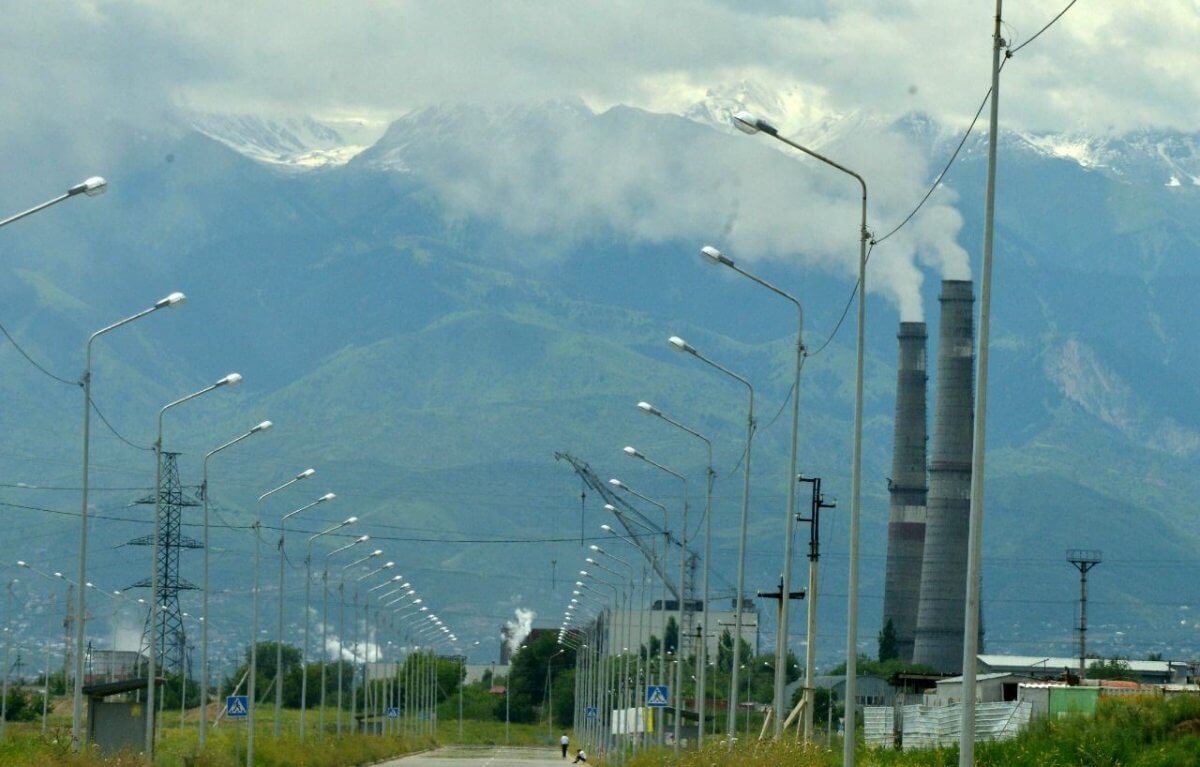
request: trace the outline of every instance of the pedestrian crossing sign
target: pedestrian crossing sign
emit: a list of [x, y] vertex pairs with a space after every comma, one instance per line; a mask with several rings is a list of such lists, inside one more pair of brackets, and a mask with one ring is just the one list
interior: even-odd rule
[[650, 707], [668, 707], [669, 689], [667, 685], [647, 685], [646, 690], [646, 705]]
[[394, 719], [399, 718], [400, 714], [400, 711], [398, 707], [388, 707], [386, 710], [386, 714], [387, 718]]
[[242, 695], [227, 696], [226, 713], [230, 718], [244, 718], [248, 716], [248, 696]]

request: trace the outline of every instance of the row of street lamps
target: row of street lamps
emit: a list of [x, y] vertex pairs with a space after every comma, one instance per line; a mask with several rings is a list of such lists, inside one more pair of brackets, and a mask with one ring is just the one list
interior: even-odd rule
[[[72, 743], [76, 749], [83, 743], [82, 725], [83, 649], [86, 611], [87, 572], [90, 465], [90, 417], [92, 406], [92, 360], [94, 343], [100, 337], [163, 309], [181, 306], [187, 299], [182, 292], [174, 292], [143, 310], [96, 331], [86, 340], [84, 373], [80, 382], [84, 395], [83, 442], [79, 549], [75, 630], [74, 685], [72, 695]], [[217, 389], [239, 384], [243, 376], [232, 372], [208, 386], [168, 403], [159, 411], [154, 452], [156, 462], [155, 501], [151, 587], [149, 606], [150, 647], [146, 691], [145, 750], [148, 759], [153, 757], [159, 605], [158, 559], [161, 533], [163, 445], [164, 418], [167, 411]], [[207, 694], [209, 689], [208, 636], [209, 614], [209, 460], [216, 454], [272, 427], [272, 421], [264, 421], [207, 453], [204, 457], [202, 492], [203, 502], [203, 572], [201, 630], [201, 706], [198, 741], [200, 751], [205, 747], [208, 728]], [[257, 655], [261, 515], [258, 511], [254, 522], [255, 558], [251, 614], [247, 765], [252, 765]], [[279, 547], [280, 557], [276, 668], [275, 735], [280, 736], [280, 711], [282, 707], [282, 663], [284, 568], [284, 526], [289, 518], [316, 505], [336, 498], [331, 492], [281, 517]], [[107, 183], [102, 177], [91, 177], [60, 195], [0, 221], [0, 228], [76, 196], [93, 197], [107, 191]], [[357, 521], [352, 517], [309, 538], [307, 564], [303, 667], [307, 669], [308, 653], [312, 545], [314, 541]], [[457, 637], [422, 604], [416, 614], [426, 614], [432, 623], [420, 625], [418, 634], [432, 646], [437, 642], [457, 643]], [[383, 553], [379, 550], [342, 568], [340, 633], [344, 636], [344, 582], [346, 571]], [[311, 468], [258, 497], [259, 504], [269, 496], [315, 474]], [[326, 555], [322, 583], [327, 587], [329, 558], [369, 539], [365, 534]], [[323, 588], [322, 643], [328, 652], [328, 590]], [[302, 675], [300, 734], [304, 737], [307, 702], [307, 672]], [[341, 708], [342, 680], [339, 672], [337, 730], [341, 732]], [[325, 677], [322, 673], [321, 708], [321, 732], [324, 727]], [[391, 562], [367, 575], [372, 575], [395, 565]], [[119, 591], [106, 595], [114, 599], [123, 597]], [[412, 598], [416, 591], [409, 589], [404, 596]], [[409, 606], [421, 604], [418, 597]], [[357, 644], [353, 659], [357, 665]]]
[[[861, 219], [859, 231], [857, 338], [851, 483], [849, 586], [846, 648], [847, 678], [846, 688], [847, 721], [853, 721], [856, 688], [858, 567], [861, 472], [866, 275], [867, 247], [871, 237], [867, 227], [867, 187], [862, 175], [780, 134], [773, 125], [744, 111], [733, 115], [733, 125], [747, 134], [763, 133], [855, 179], [861, 190]], [[745, 269], [715, 247], [705, 245], [699, 253], [707, 263], [732, 270], [794, 305], [797, 323], [792, 391], [792, 419], [788, 468], [780, 614], [775, 636], [776, 658], [774, 670], [773, 731], [776, 738], [782, 734], [789, 631], [789, 596], [791, 592], [794, 527], [797, 519], [796, 502], [799, 420], [800, 378], [805, 358], [803, 305], [797, 297]], [[749, 379], [714, 360], [677, 335], [667, 340], [674, 349], [693, 357], [721, 375], [745, 387], [747, 394], [746, 429], [735, 604], [735, 627], [726, 730], [731, 741], [736, 733], [736, 715], [741, 666], [741, 644], [752, 448], [756, 425], [754, 410], [755, 388]], [[803, 731], [808, 739], [813, 735], [814, 671], [816, 641], [817, 562], [810, 557], [808, 579]], [[711, 492], [713, 480], [711, 440], [670, 418], [647, 402], [638, 402], [638, 408], [705, 442], [708, 452], [704, 571], [704, 634], [708, 635], [709, 568], [711, 557]], [[649, 459], [631, 446], [624, 451], [681, 480], [684, 485], [684, 509], [681, 527], [680, 630], [682, 636], [684, 563], [687, 555], [687, 484], [683, 475]], [[698, 685], [704, 690], [704, 641], [698, 649]], [[848, 737], [844, 757], [846, 764], [853, 764], [853, 739]], [[699, 721], [704, 722], [705, 694], [698, 695]], [[681, 672], [676, 671], [676, 706], [680, 705]], [[622, 482], [611, 480], [618, 489], [629, 490]], [[643, 500], [665, 507], [640, 494], [632, 493]], [[676, 749], [680, 740], [676, 716]], [[570, 623], [568, 619], [563, 626], [563, 637]], [[699, 740], [703, 743], [703, 725]]]

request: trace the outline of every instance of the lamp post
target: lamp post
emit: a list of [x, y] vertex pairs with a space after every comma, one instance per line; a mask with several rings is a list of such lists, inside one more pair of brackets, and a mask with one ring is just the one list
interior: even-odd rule
[[[663, 641], [660, 649], [658, 683], [664, 683], [667, 679], [665, 664], [665, 651], [666, 607], [667, 579], [665, 570], [670, 544], [670, 537], [668, 527], [668, 514], [666, 506], [634, 490], [616, 478], [610, 478], [609, 484], [654, 505], [662, 511], [664, 520], [662, 529], [664, 544], [662, 569], [656, 567], [660, 580], [660, 611], [663, 616]], [[605, 504], [605, 510], [621, 518], [618, 510], [610, 504]], [[660, 728], [659, 733], [660, 745], [666, 733]], [[651, 619], [651, 634], [653, 628]]]
[[[330, 491], [316, 500], [282, 516], [280, 523], [280, 536], [278, 544], [279, 554], [279, 575], [277, 615], [275, 701], [274, 724], [274, 735], [277, 740], [281, 734], [282, 689], [284, 681], [282, 667], [284, 588], [285, 565], [284, 532], [287, 519], [321, 503], [334, 500], [337, 496]], [[300, 473], [309, 476], [316, 472], [310, 468]], [[307, 640], [307, 615], [306, 611], [305, 616], [305, 636]], [[303, 732], [303, 716], [301, 722], [301, 732]]]
[[[645, 605], [647, 586], [647, 575], [645, 561], [642, 566], [641, 594], [639, 604], [639, 617], [636, 643], [630, 641], [630, 645], [636, 645], [636, 660], [634, 676], [636, 682], [634, 686], [636, 690], [641, 690], [642, 668], [641, 639], [647, 632], [644, 621], [646, 609]], [[600, 529], [605, 532], [623, 540], [638, 549], [637, 544], [631, 539], [620, 534], [608, 524], [601, 524]], [[634, 740], [634, 747], [635, 753], [640, 746], [640, 738]], [[576, 590], [572, 592], [574, 598], [583, 596], [582, 592]], [[593, 545], [592, 549], [598, 552], [608, 554], [598, 547]], [[574, 599], [568, 609], [576, 607], [579, 603]], [[640, 705], [635, 707], [640, 709]]]
[[[202, 600], [201, 653], [200, 717], [198, 743], [198, 748], [201, 752], [205, 748], [208, 725], [208, 715], [207, 698], [209, 689], [208, 666], [208, 624], [210, 619], [209, 604], [209, 501], [208, 462], [216, 454], [239, 443], [257, 433], [270, 429], [273, 425], [271, 421], [264, 420], [246, 432], [206, 453], [203, 460], [201, 493], [203, 502], [203, 535]], [[248, 680], [248, 690], [251, 710], [254, 702], [254, 677], [252, 672]], [[252, 716], [248, 711], [248, 726], [252, 732], [253, 723]], [[251, 652], [256, 638], [252, 636]]]
[[327, 684], [327, 661], [329, 656], [328, 635], [328, 581], [329, 561], [332, 556], [369, 540], [369, 535], [362, 535], [351, 542], [329, 552], [325, 555], [322, 576], [322, 664], [319, 717], [319, 727], [321, 739], [325, 737], [325, 730], [324, 726], [326, 705], [325, 701]]
[[[679, 480], [683, 487], [682, 517], [680, 528], [680, 546], [679, 589], [676, 652], [677, 658], [683, 658], [683, 646], [686, 603], [686, 566], [688, 554], [687, 544], [688, 540], [687, 534], [689, 500], [687, 479], [683, 474], [653, 460], [630, 445], [622, 449], [626, 455], [642, 461]], [[681, 716], [683, 709], [682, 671], [683, 663], [678, 661], [675, 670], [675, 697], [677, 708], [674, 718], [674, 751], [678, 754], [681, 738]], [[665, 649], [665, 631], [664, 633], [664, 651]]]
[[6, 586], [6, 606], [3, 631], [5, 636], [3, 684], [0, 702], [0, 741], [6, 740], [7, 703], [9, 687], [10, 663], [9, 658], [12, 634], [12, 615], [13, 585], [20, 580], [16, 578], [12, 578]]
[[347, 570], [383, 554], [382, 549], [376, 549], [371, 553], [342, 567], [338, 589], [339, 593], [339, 618], [337, 670], [338, 678], [336, 724], [336, 733], [341, 736], [342, 728], [342, 693], [343, 689], [342, 658], [345, 640], [345, 631], [344, 614], [345, 602], [344, 595], [345, 575]]
[[148, 762], [153, 763], [154, 743], [154, 709], [156, 688], [155, 681], [159, 604], [158, 581], [158, 564], [160, 543], [162, 488], [162, 449], [163, 421], [166, 411], [221, 387], [237, 385], [243, 378], [239, 373], [230, 373], [213, 384], [169, 403], [160, 409], [157, 422], [157, 435], [154, 447], [156, 464], [155, 509], [149, 625], [149, 648], [147, 685], [144, 753]]
[[705, 639], [701, 642], [697, 651], [697, 684], [701, 692], [698, 698], [698, 746], [702, 749], [704, 741], [704, 726], [706, 710], [706, 695], [707, 637], [709, 633], [708, 613], [709, 609], [709, 582], [711, 551], [711, 503], [715, 472], [713, 468], [712, 441], [696, 431], [669, 417], [649, 403], [642, 401], [637, 404], [638, 409], [642, 412], [660, 419], [672, 426], [704, 442], [707, 450], [708, 461], [706, 475], [705, 522], [705, 546], [703, 580], [703, 610], [702, 623]]
[[89, 177], [89, 178], [82, 182], [71, 187], [64, 193], [24, 211], [11, 216], [0, 221], [0, 228], [63, 201], [82, 194], [88, 197], [95, 197], [107, 191], [107, 183], [105, 179], [99, 176]]
[[[88, 530], [90, 431], [92, 348], [97, 338], [163, 308], [181, 306], [187, 298], [180, 292], [174, 292], [144, 310], [101, 329], [91, 335], [85, 347], [85, 367], [81, 382], [84, 395], [83, 447], [81, 498], [80, 547], [78, 561], [78, 582], [86, 582], [86, 569]], [[82, 655], [77, 653], [72, 709], [72, 747], [77, 750], [82, 742]], [[77, 596], [76, 613], [81, 616], [86, 614], [86, 596], [81, 588]], [[83, 621], [78, 621], [76, 628], [76, 646], [82, 646], [84, 632]], [[100, 183], [99, 190], [104, 191], [103, 179], [98, 179]]]
[[[359, 585], [362, 581], [394, 567], [396, 563], [388, 560], [384, 565], [358, 577], [355, 585], [354, 608], [355, 634], [352, 646], [352, 665], [353, 669], [350, 692], [351, 704], [350, 716], [349, 720], [352, 728], [355, 720], [356, 708], [356, 691], [358, 658], [357, 651], [359, 632], [358, 608], [359, 602]], [[370, 636], [366, 613], [370, 602], [364, 604], [364, 616], [361, 624], [368, 640]], [[392, 582], [398, 582], [403, 580], [403, 575], [397, 575], [379, 585], [380, 587]], [[368, 588], [368, 594], [377, 587]], [[364, 667], [364, 682], [365, 680], [365, 665]]]
[[[304, 740], [306, 732], [307, 694], [309, 631], [309, 615], [311, 608], [311, 560], [313, 543], [318, 539], [357, 522], [357, 517], [353, 516], [337, 524], [317, 533], [309, 538], [305, 563], [306, 570], [305, 591], [305, 605], [303, 631], [303, 639], [301, 696], [300, 739]], [[282, 592], [279, 600], [282, 604]]]
[[[805, 350], [803, 342], [803, 307], [798, 299], [767, 281], [745, 270], [720, 251], [711, 246], [705, 246], [700, 250], [704, 259], [713, 265], [724, 266], [765, 288], [793, 304], [797, 313], [797, 335], [793, 384], [791, 440], [787, 489], [787, 498], [781, 592], [782, 596], [776, 635], [776, 660], [774, 672], [774, 737], [779, 738], [782, 733], [787, 646], [789, 633], [789, 599], [786, 595], [791, 594], [791, 579], [794, 529], [796, 518], [797, 451], [798, 445], [798, 416], [800, 393], [800, 379]], [[815, 619], [815, 564], [811, 559], [809, 565], [808, 612], [807, 659], [813, 659]], [[806, 682], [805, 694], [806, 708], [812, 705], [811, 692]], [[808, 660], [807, 678], [812, 679], [812, 660]]]
[[754, 388], [748, 380], [702, 354], [680, 337], [672, 335], [667, 342], [679, 351], [689, 354], [746, 387], [748, 393], [747, 437], [743, 475], [743, 487], [738, 558], [737, 591], [735, 599], [735, 635], [733, 639], [729, 703], [727, 715], [727, 734], [731, 742], [736, 736], [736, 710], [739, 676], [745, 570], [752, 443], [755, 428], [754, 409]]
[[[739, 112], [733, 116], [735, 127], [749, 134], [762, 132], [813, 158], [854, 178], [861, 188], [861, 218], [859, 230], [858, 291], [857, 314], [856, 369], [852, 459], [849, 567], [846, 653], [846, 703], [847, 721], [852, 724], [854, 720], [856, 687], [859, 545], [863, 404], [865, 349], [865, 318], [867, 246], [871, 236], [867, 228], [867, 185], [862, 176], [840, 164], [794, 141], [780, 135], [773, 125], [746, 112]], [[851, 733], [844, 741], [843, 758], [846, 767], [854, 767], [854, 739]], [[812, 728], [811, 707], [805, 707], [805, 732], [811, 737]], [[796, 482], [794, 475], [788, 482]]]
[[[271, 495], [315, 474], [315, 470], [308, 468], [286, 482], [260, 495], [256, 503], [256, 514], [254, 523], [255, 545], [254, 569], [252, 595], [252, 610], [250, 644], [250, 658], [247, 690], [248, 694], [246, 767], [252, 767], [254, 756], [254, 741], [257, 700], [256, 693], [259, 604], [261, 557], [261, 502]], [[206, 533], [207, 531], [207, 473], [205, 483]], [[277, 668], [277, 684], [281, 684], [281, 677]], [[277, 711], [274, 726], [278, 728], [279, 724]], [[206, 614], [204, 632], [207, 637], [207, 616]], [[281, 657], [281, 645], [277, 650], [277, 659]], [[207, 578], [207, 557], [206, 556], [205, 572]], [[207, 665], [205, 661], [204, 669], [207, 676]], [[207, 685], [204, 692], [207, 696]], [[282, 593], [280, 599], [282, 604]]]

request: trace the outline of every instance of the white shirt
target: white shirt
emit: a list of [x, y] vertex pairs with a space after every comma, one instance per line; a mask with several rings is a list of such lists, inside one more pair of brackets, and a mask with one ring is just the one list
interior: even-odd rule
[[563, 745], [567, 745], [569, 744], [569, 740], [568, 736], [564, 734], [560, 739], [560, 744]]

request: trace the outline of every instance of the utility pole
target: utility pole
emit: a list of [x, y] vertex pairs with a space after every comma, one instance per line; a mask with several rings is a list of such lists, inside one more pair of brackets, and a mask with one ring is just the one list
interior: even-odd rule
[[1086, 677], [1086, 642], [1087, 620], [1087, 577], [1090, 570], [1101, 562], [1101, 551], [1095, 550], [1068, 550], [1067, 555], [1068, 561], [1076, 567], [1080, 574], [1080, 617], [1078, 629], [1079, 633], [1079, 656], [1080, 660], [1079, 677], [1081, 684]]
[[809, 549], [809, 579], [807, 593], [808, 604], [805, 663], [803, 728], [805, 740], [813, 740], [813, 711], [815, 704], [815, 689], [812, 685], [815, 668], [818, 563], [820, 554], [820, 509], [831, 509], [837, 506], [836, 500], [826, 503], [821, 488], [822, 478], [797, 476], [796, 482], [810, 484], [812, 492], [809, 518], [797, 516], [797, 521], [808, 522], [810, 534]]
[[[786, 679], [786, 667], [781, 674], [777, 668], [774, 677], [776, 686], [780, 688], [772, 698], [776, 708], [771, 714], [775, 717], [774, 728], [779, 732], [783, 708], [786, 703], [783, 699], [782, 687]], [[777, 625], [782, 625], [784, 612], [785, 596], [783, 592], [784, 578], [781, 574], [777, 590], [773, 592], [756, 592], [759, 598], [770, 599], [776, 601]], [[806, 594], [803, 590], [787, 592], [786, 600], [803, 600]], [[786, 646], [781, 654], [777, 653], [776, 663], [786, 664], [787, 660]], [[786, 634], [781, 639], [786, 644]]]

